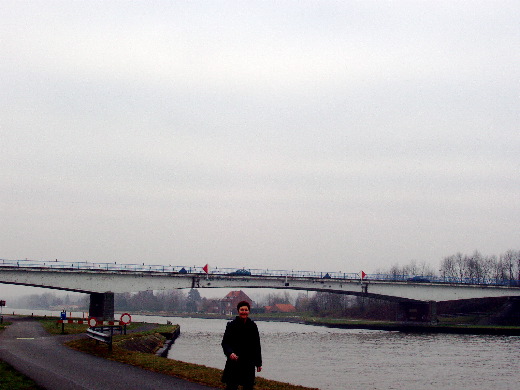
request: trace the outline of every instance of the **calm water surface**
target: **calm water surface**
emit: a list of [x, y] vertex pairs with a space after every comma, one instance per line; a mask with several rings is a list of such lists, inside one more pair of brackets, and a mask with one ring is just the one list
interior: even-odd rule
[[[379, 331], [333, 329], [307, 325], [257, 321], [261, 333], [264, 362], [261, 377], [313, 387], [325, 390], [352, 389], [406, 389], [411, 390], [434, 389], [492, 389], [497, 390], [518, 389], [520, 385], [519, 359], [520, 355], [520, 337], [473, 336], [467, 335], [421, 335]], [[171, 322], [181, 324], [181, 335], [170, 352], [169, 358], [220, 368], [224, 367], [225, 360], [220, 344], [226, 321], [173, 318]]]
[[[354, 389], [358, 390], [377, 389], [421, 390], [436, 389], [474, 390], [478, 389], [513, 390], [520, 388], [519, 360], [520, 356], [520, 337], [455, 335], [406, 334], [395, 332], [335, 329], [297, 324], [257, 321], [261, 335], [264, 362], [261, 377], [327, 390]], [[227, 321], [171, 317], [147, 316], [133, 316], [134, 321], [164, 323], [168, 320], [181, 326], [181, 334], [169, 354], [170, 358], [223, 369], [225, 361], [220, 344]], [[15, 311], [20, 312], [43, 314], [38, 311]]]

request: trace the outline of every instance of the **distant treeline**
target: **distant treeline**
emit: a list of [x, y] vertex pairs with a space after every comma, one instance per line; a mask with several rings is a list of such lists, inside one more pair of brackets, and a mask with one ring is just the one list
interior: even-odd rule
[[458, 280], [471, 279], [477, 282], [492, 281], [499, 283], [503, 281], [508, 281], [512, 284], [516, 285], [520, 278], [520, 251], [516, 250], [510, 250], [505, 253], [498, 256], [483, 256], [477, 250], [471, 255], [464, 255], [460, 253], [444, 258], [440, 271], [443, 277]]
[[45, 310], [64, 309], [78, 311], [88, 311], [89, 303], [89, 296], [85, 294], [78, 294], [74, 293], [63, 296], [56, 295], [54, 292], [48, 292], [41, 294], [33, 294], [20, 296], [6, 300], [8, 307], [26, 309]]
[[442, 260], [438, 272], [426, 263], [419, 263], [413, 261], [406, 265], [394, 265], [390, 269], [380, 270], [376, 273], [387, 274], [396, 276], [405, 275], [414, 276], [418, 275], [428, 277], [437, 277], [442, 280], [451, 281], [465, 281], [470, 280], [476, 283], [485, 283], [518, 284], [520, 277], [520, 250], [510, 250], [498, 256], [485, 256], [477, 251], [470, 255], [459, 253], [446, 257]]

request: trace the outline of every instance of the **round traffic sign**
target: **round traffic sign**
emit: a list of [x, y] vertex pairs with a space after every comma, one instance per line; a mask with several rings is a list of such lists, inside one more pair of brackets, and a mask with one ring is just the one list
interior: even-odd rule
[[97, 324], [97, 319], [92, 317], [90, 319], [89, 317], [88, 323], [90, 327], [95, 327]]
[[131, 315], [128, 313], [123, 313], [120, 318], [120, 322], [124, 325], [130, 324], [131, 322]]

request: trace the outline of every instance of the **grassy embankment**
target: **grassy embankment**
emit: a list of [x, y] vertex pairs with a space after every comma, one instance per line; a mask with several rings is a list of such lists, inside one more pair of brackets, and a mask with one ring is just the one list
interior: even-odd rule
[[362, 329], [397, 331], [405, 332], [434, 333], [468, 334], [483, 335], [505, 335], [516, 336], [520, 335], [520, 326], [494, 325], [481, 325], [471, 317], [465, 316], [460, 317], [453, 317], [439, 318], [438, 324], [420, 323], [402, 323], [390, 321], [378, 321], [352, 320], [329, 318], [308, 318], [301, 322], [308, 324], [341, 328]]
[[0, 361], [0, 389], [11, 390], [44, 390], [38, 386], [30, 379], [21, 374], [15, 370], [9, 365], [7, 363]]
[[[107, 346], [101, 343], [97, 344], [94, 340], [82, 338], [67, 342], [68, 346], [77, 350], [108, 359], [140, 367], [152, 371], [161, 373], [194, 382], [218, 388], [224, 388], [221, 379], [222, 371], [215, 368], [159, 357], [154, 354], [127, 350], [121, 346], [128, 340], [157, 334], [172, 333], [177, 325], [157, 325], [154, 329], [125, 335], [114, 335], [113, 347], [111, 353]], [[317, 390], [317, 389], [280, 382], [257, 377], [256, 390]], [[65, 328], [65, 334], [85, 333], [87, 325], [67, 324]], [[61, 334], [61, 324], [58, 328], [54, 320], [42, 320], [44, 327], [53, 334]], [[131, 327], [138, 328], [141, 324], [132, 324]]]

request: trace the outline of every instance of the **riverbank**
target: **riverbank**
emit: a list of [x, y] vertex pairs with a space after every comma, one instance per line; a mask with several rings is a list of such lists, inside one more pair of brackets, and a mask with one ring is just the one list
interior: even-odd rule
[[[184, 362], [163, 357], [157, 351], [153, 352], [150, 350], [146, 352], [142, 352], [141, 348], [133, 349], [135, 348], [128, 349], [128, 343], [124, 342], [130, 338], [125, 336], [115, 335], [111, 352], [106, 345], [98, 344], [89, 339], [82, 338], [69, 341], [65, 345], [77, 350], [107, 359], [116, 361], [171, 376], [191, 382], [202, 384], [214, 388], [224, 388], [224, 384], [221, 382], [222, 370], [198, 364]], [[257, 377], [255, 388], [259, 390], [318, 390], [318, 389], [271, 380], [259, 377]], [[158, 339], [149, 337], [159, 332], [151, 331], [133, 333], [130, 337], [133, 341], [132, 345], [147, 346], [148, 348], [155, 343], [158, 347]], [[172, 333], [172, 337], [178, 336], [181, 331]], [[139, 339], [143, 339], [142, 343]]]
[[351, 323], [339, 322], [317, 321], [312, 320], [310, 321], [302, 321], [301, 323], [308, 325], [323, 326], [332, 328], [351, 329], [362, 329], [373, 330], [394, 331], [408, 333], [425, 333], [462, 334], [485, 335], [510, 336], [520, 336], [520, 327], [495, 327], [471, 325], [444, 325], [387, 323]]
[[[251, 316], [255, 321], [286, 322], [325, 327], [347, 329], [362, 329], [373, 330], [394, 331], [408, 333], [431, 333], [489, 335], [506, 336], [520, 336], [520, 327], [516, 326], [478, 325], [470, 323], [454, 323], [440, 322], [436, 324], [420, 323], [409, 323], [385, 321], [351, 320], [353, 319], [319, 317], [315, 317], [306, 315], [290, 315], [279, 313], [274, 314], [256, 314]], [[215, 319], [231, 319], [230, 316], [217, 314], [197, 313], [170, 313], [165, 316], [188, 318]], [[143, 315], [158, 316], [154, 313], [139, 313]]]

